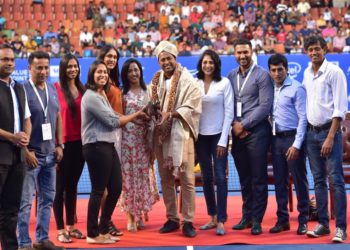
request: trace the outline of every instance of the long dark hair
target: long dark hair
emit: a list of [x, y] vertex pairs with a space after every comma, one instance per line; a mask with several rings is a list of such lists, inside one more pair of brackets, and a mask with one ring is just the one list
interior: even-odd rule
[[108, 44], [109, 45], [105, 45], [100, 51], [100, 53], [98, 57], [98, 60], [104, 61], [104, 59], [106, 55], [110, 50], [114, 50], [116, 52], [117, 56], [117, 61], [115, 67], [111, 70], [109, 72], [109, 77], [116, 86], [118, 87], [120, 86], [119, 77], [119, 66], [118, 62], [120, 57], [120, 54], [117, 49], [113, 46]]
[[213, 80], [217, 82], [221, 81], [222, 77], [221, 76], [221, 62], [220, 58], [217, 53], [212, 50], [208, 49], [209, 50], [204, 51], [199, 60], [197, 66], [198, 73], [197, 74], [197, 78], [203, 80], [204, 78], [204, 73], [202, 69], [202, 64], [203, 60], [206, 55], [210, 57], [213, 60], [215, 67], [213, 74]]
[[122, 67], [121, 74], [122, 81], [123, 87], [123, 94], [126, 94], [130, 89], [130, 84], [127, 76], [129, 68], [132, 63], [136, 63], [140, 71], [140, 87], [144, 90], [148, 89], [147, 88], [143, 78], [143, 73], [142, 66], [139, 61], [133, 58], [131, 58], [126, 61], [125, 62]]
[[75, 101], [73, 96], [69, 88], [68, 83], [67, 70], [69, 61], [73, 59], [75, 60], [78, 66], [78, 74], [74, 81], [75, 85], [77, 88], [80, 94], [83, 95], [85, 91], [85, 89], [80, 79], [80, 67], [79, 62], [75, 56], [71, 54], [66, 54], [61, 60], [59, 66], [59, 79], [61, 88], [65, 99], [68, 105], [68, 107], [72, 114], [72, 117], [75, 118], [77, 110], [75, 105]]
[[[95, 60], [90, 66], [88, 74], [88, 79], [86, 84], [86, 88], [95, 91], [97, 90], [97, 87], [94, 78], [95, 71], [96, 71], [98, 66], [101, 64], [105, 66], [107, 69], [107, 65], [103, 62], [105, 61], [99, 60]], [[106, 92], [107, 87], [108, 89], [108, 84], [105, 84], [103, 88]], [[108, 80], [107, 81], [108, 83]]]

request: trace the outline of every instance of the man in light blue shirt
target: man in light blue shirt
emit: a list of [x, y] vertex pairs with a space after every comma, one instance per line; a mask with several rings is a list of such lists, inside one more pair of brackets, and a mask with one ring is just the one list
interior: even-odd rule
[[303, 145], [307, 125], [306, 110], [306, 92], [301, 83], [293, 79], [288, 76], [288, 62], [285, 56], [278, 54], [274, 54], [268, 59], [268, 64], [271, 77], [274, 81], [274, 98], [272, 114], [272, 159], [275, 183], [275, 188], [277, 204], [277, 223], [270, 229], [270, 233], [278, 233], [283, 231], [290, 230], [289, 217], [287, 206], [288, 202], [288, 186], [289, 172], [291, 173], [297, 194], [299, 215], [298, 217], [299, 225], [297, 231], [298, 236], [307, 233], [307, 226], [309, 207], [309, 197], [307, 175]]

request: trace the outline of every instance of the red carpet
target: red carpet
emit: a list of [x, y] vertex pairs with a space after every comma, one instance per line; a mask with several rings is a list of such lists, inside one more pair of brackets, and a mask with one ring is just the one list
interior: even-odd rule
[[[126, 229], [126, 215], [120, 212], [119, 208], [116, 208], [113, 219], [118, 228], [124, 232], [124, 236], [120, 237], [120, 242], [110, 245], [101, 245], [100, 247], [142, 247], [160, 246], [213, 245], [238, 244], [329, 244], [333, 235], [334, 227], [334, 220], [331, 221], [331, 236], [324, 237], [317, 239], [311, 239], [304, 236], [296, 236], [297, 222], [296, 200], [295, 203], [294, 212], [290, 214], [291, 220], [291, 231], [284, 232], [277, 234], [271, 234], [267, 231], [276, 223], [276, 205], [274, 196], [269, 197], [268, 209], [265, 215], [263, 223], [263, 234], [258, 236], [252, 236], [249, 230], [239, 231], [233, 231], [231, 228], [233, 224], [239, 222], [241, 214], [241, 196], [231, 196], [228, 200], [228, 212], [229, 218], [225, 225], [227, 234], [224, 236], [215, 236], [215, 230], [203, 231], [198, 230], [198, 236], [192, 239], [186, 238], [182, 236], [181, 230], [170, 234], [159, 234], [158, 231], [165, 221], [165, 209], [162, 201], [158, 202], [149, 215], [150, 221], [146, 223], [146, 229], [135, 233], [129, 233]], [[205, 202], [203, 197], [197, 197], [196, 204], [196, 214], [194, 224], [197, 229], [201, 225], [206, 223], [208, 219]], [[78, 199], [78, 222], [77, 226], [82, 232], [86, 233], [87, 205], [88, 199]], [[86, 244], [85, 240], [76, 240], [72, 243], [63, 245], [68, 248], [95, 248], [100, 246]], [[55, 243], [59, 244], [56, 239], [56, 227], [52, 213], [50, 232], [50, 237]], [[31, 235], [34, 239], [35, 218], [32, 214], [31, 221]], [[309, 228], [313, 228], [317, 222], [309, 222]], [[348, 209], [350, 206], [350, 196], [348, 196]], [[345, 241], [349, 244], [350, 240]], [[349, 217], [348, 224], [350, 224]]]

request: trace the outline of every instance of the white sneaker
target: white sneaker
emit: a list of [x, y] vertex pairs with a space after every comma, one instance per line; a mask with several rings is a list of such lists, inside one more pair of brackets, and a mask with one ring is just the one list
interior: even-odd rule
[[335, 231], [335, 234], [332, 240], [335, 243], [342, 243], [346, 240], [347, 236], [346, 231], [342, 229], [337, 227]]
[[86, 242], [89, 244], [112, 244], [116, 242], [117, 241], [111, 240], [113, 239], [106, 238], [102, 235], [100, 235], [98, 236], [93, 238], [89, 237], [86, 238]]

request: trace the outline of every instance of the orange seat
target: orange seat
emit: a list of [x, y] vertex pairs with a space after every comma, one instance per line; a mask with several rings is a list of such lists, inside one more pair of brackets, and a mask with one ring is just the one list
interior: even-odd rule
[[11, 20], [10, 20], [6, 22], [5, 27], [7, 30], [12, 30], [16, 29], [16, 25], [15, 21]]
[[285, 53], [285, 49], [284, 44], [274, 44], [274, 49], [276, 54], [277, 53], [283, 54]]

